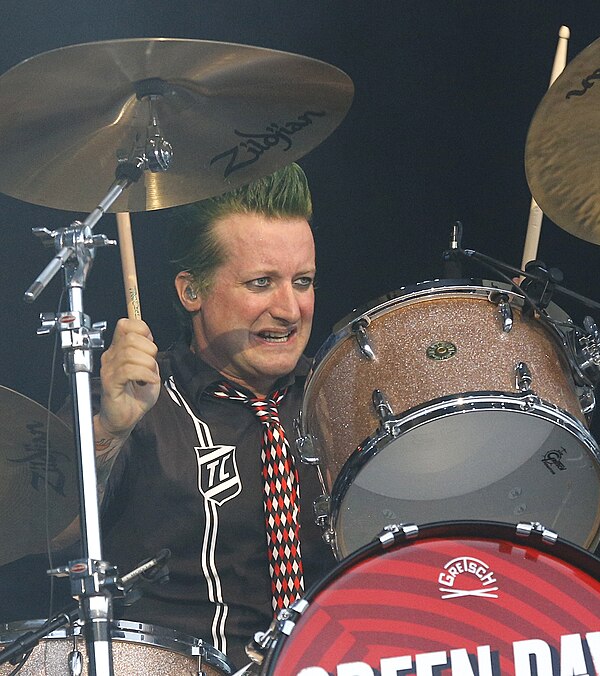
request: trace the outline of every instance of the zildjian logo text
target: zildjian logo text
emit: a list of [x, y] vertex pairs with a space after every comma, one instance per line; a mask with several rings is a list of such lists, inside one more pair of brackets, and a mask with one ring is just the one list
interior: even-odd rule
[[569, 99], [573, 96], [579, 97], [584, 95], [594, 84], [596, 80], [600, 79], [600, 68], [594, 71], [586, 77], [581, 81], [582, 89], [580, 90], [571, 90], [566, 94], [565, 98]]
[[250, 133], [234, 130], [235, 135], [245, 140], [228, 150], [213, 157], [210, 161], [210, 166], [221, 160], [229, 159], [223, 175], [226, 178], [233, 173], [258, 161], [263, 154], [281, 143], [285, 145], [283, 151], [289, 150], [293, 144], [292, 136], [312, 124], [314, 118], [325, 117], [327, 112], [306, 111], [295, 120], [287, 122], [284, 124], [272, 123], [265, 128], [265, 132], [257, 133]]

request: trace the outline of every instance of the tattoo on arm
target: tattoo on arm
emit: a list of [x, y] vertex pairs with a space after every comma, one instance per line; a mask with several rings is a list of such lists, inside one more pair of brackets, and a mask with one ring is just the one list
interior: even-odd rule
[[115, 446], [115, 439], [109, 437], [107, 438], [102, 438], [95, 441], [96, 453], [102, 454], [110, 450], [111, 446]]
[[96, 459], [96, 463], [97, 481], [99, 489], [103, 492], [113, 465], [123, 444], [123, 440], [120, 440], [108, 437], [104, 437], [95, 441]]

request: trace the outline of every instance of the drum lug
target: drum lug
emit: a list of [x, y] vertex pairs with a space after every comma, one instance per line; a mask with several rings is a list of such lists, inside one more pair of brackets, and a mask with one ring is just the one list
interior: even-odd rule
[[508, 295], [505, 293], [495, 291], [491, 293], [490, 292], [489, 301], [497, 305], [502, 321], [502, 326], [503, 332], [507, 333], [511, 331], [513, 327], [513, 314]]
[[535, 395], [531, 393], [526, 393], [522, 400], [520, 402], [520, 406], [522, 410], [526, 412], [534, 410], [540, 403], [540, 399]]
[[248, 674], [254, 674], [256, 670], [252, 668], [257, 665], [262, 665], [266, 653], [275, 641], [275, 636], [276, 620], [273, 620], [269, 628], [263, 632], [256, 632], [251, 640], [245, 647], [245, 651], [252, 663], [245, 668], [247, 669], [235, 673]]
[[326, 523], [328, 519], [330, 500], [330, 496], [326, 494], [321, 494], [313, 503], [313, 507], [317, 525], [324, 527], [327, 525]]
[[296, 440], [296, 448], [300, 459], [302, 463], [310, 465], [318, 465], [320, 461], [319, 457], [315, 452], [314, 441], [310, 434], [302, 437], [298, 437]]
[[596, 400], [595, 399], [594, 389], [590, 386], [583, 386], [579, 394], [579, 399], [580, 405], [584, 414], [589, 421], [595, 409]]
[[205, 663], [204, 657], [205, 657], [205, 647], [201, 644], [199, 645], [194, 645], [191, 649], [191, 653], [193, 656], [198, 658], [198, 676], [205, 676], [206, 672], [204, 671], [203, 666]]
[[69, 653], [68, 658], [68, 670], [69, 676], [81, 676], [83, 669], [83, 657], [82, 653], [78, 650], [74, 650]]
[[248, 674], [263, 673], [253, 669], [253, 665], [262, 665], [264, 661], [264, 657], [277, 641], [278, 637], [282, 634], [289, 636], [294, 628], [298, 619], [304, 611], [308, 608], [309, 604], [306, 600], [300, 598], [293, 602], [289, 608], [282, 609], [273, 620], [267, 630], [263, 632], [256, 632], [253, 637], [252, 641], [245, 647], [245, 651], [252, 663], [246, 669], [235, 673]]
[[313, 503], [313, 507], [315, 518], [315, 524], [323, 530], [322, 537], [326, 543], [331, 545], [334, 535], [333, 531], [329, 526], [330, 496], [327, 494], [321, 494]]
[[387, 399], [379, 389], [374, 389], [372, 396], [372, 402], [376, 412], [380, 420], [380, 425], [391, 437], [395, 438], [399, 436], [401, 429], [401, 425], [398, 424], [398, 420], [392, 408]]
[[354, 334], [359, 348], [362, 355], [370, 361], [375, 361], [375, 354], [370, 344], [366, 328], [370, 322], [369, 318], [364, 318], [359, 319], [352, 323], [351, 329]]
[[532, 391], [531, 385], [532, 383], [532, 376], [529, 368], [525, 362], [518, 362], [515, 366], [515, 380], [516, 388], [522, 393], [528, 393]]
[[334, 530], [331, 528], [329, 519], [330, 507], [330, 496], [327, 494], [323, 494], [316, 499], [313, 503], [314, 512], [316, 525], [322, 530], [322, 539], [326, 544], [330, 545], [335, 554], [334, 542], [335, 536]]
[[379, 418], [382, 426], [389, 432], [393, 434], [390, 423], [395, 423], [396, 420], [394, 412], [389, 402], [383, 393], [378, 389], [374, 389], [372, 395], [372, 401], [375, 411]]
[[312, 436], [308, 434], [304, 436], [302, 428], [301, 418], [300, 416], [293, 421], [296, 437], [295, 445], [300, 459], [304, 464], [313, 465], [319, 465], [320, 459], [316, 450], [316, 445]]
[[327, 530], [323, 531], [322, 536], [322, 540], [331, 547], [332, 551], [335, 556], [336, 550], [334, 539], [335, 541], [335, 534], [332, 528], [328, 528]]
[[516, 534], [522, 537], [530, 537], [534, 534], [540, 536], [543, 541], [550, 544], [555, 544], [558, 538], [558, 534], [546, 528], [539, 522], [521, 522], [516, 525]]

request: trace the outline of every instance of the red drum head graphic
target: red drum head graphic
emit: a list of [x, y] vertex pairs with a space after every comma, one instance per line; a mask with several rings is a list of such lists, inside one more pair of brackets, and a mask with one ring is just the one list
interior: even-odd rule
[[461, 676], [569, 676], [600, 673], [600, 561], [586, 551], [559, 538], [554, 544], [547, 543], [535, 529], [529, 536], [517, 535], [516, 526], [489, 522], [450, 522], [424, 525], [415, 538], [397, 542], [385, 550], [379, 542], [362, 548], [343, 562], [305, 596], [307, 606], [288, 636], [281, 634], [265, 660], [262, 673], [278, 676]]

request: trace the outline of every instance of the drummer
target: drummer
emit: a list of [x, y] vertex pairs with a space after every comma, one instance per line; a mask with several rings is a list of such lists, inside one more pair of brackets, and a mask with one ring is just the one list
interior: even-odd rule
[[149, 327], [143, 321], [120, 319], [101, 366], [101, 405], [94, 419], [99, 483], [106, 486], [103, 508], [103, 539], [105, 559], [118, 566], [122, 574], [165, 547], [171, 550], [169, 583], [146, 585], [142, 598], [127, 608], [125, 618], [177, 629], [207, 641], [241, 667], [248, 662], [244, 648], [255, 632], [266, 629], [279, 608], [288, 605], [333, 565], [333, 557], [314, 521], [312, 504], [319, 493], [315, 470], [294, 460], [288, 445], [293, 446], [292, 421], [299, 409], [308, 360], [303, 354], [310, 335], [314, 305], [315, 249], [309, 220], [313, 209], [306, 176], [295, 163], [245, 187], [177, 210], [171, 241], [181, 338], [165, 352], [158, 352]]

